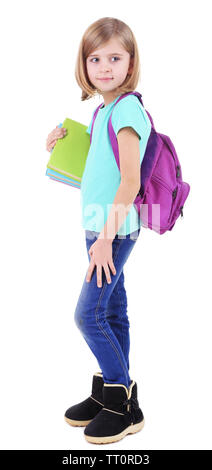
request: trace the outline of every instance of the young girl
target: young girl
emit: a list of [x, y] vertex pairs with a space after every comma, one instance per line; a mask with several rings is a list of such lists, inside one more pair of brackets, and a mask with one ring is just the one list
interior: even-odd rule
[[[144, 417], [137, 400], [137, 383], [130, 379], [129, 370], [129, 322], [127, 312], [127, 298], [124, 282], [124, 274], [123, 269], [140, 233], [141, 222], [133, 203], [140, 188], [140, 168], [151, 129], [151, 124], [147, 114], [136, 96], [131, 94], [123, 98], [114, 109], [112, 116], [112, 125], [116, 135], [119, 149], [120, 171], [117, 166], [109, 138], [108, 129], [108, 121], [112, 110], [116, 102], [121, 95], [135, 90], [139, 79], [139, 56], [135, 38], [130, 28], [123, 22], [115, 18], [107, 17], [98, 20], [88, 27], [83, 36], [79, 48], [75, 74], [77, 82], [82, 90], [82, 101], [89, 99], [98, 93], [105, 100], [98, 112], [93, 129], [92, 139], [81, 183], [82, 220], [85, 231], [85, 238], [89, 261], [89, 265], [75, 311], [75, 321], [84, 338], [97, 360], [101, 371], [93, 375], [92, 390], [91, 396], [80, 403], [72, 406], [65, 412], [65, 421], [74, 426], [85, 426], [84, 436], [91, 443], [104, 443], [115, 442], [127, 435], [141, 430], [144, 424]], [[62, 138], [65, 130], [57, 128], [49, 134], [47, 141], [47, 150], [51, 150], [58, 138]], [[91, 132], [92, 119], [86, 132]]]

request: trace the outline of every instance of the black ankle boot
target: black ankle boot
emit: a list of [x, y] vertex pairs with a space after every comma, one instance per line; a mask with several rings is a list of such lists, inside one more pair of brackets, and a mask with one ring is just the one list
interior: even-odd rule
[[64, 417], [67, 423], [73, 426], [85, 426], [91, 422], [91, 421], [102, 408], [103, 406], [103, 387], [104, 383], [102, 375], [103, 374], [99, 372], [93, 375], [92, 390], [91, 396], [86, 399], [78, 404], [72, 406], [66, 410]]
[[139, 405], [137, 398], [137, 382], [131, 381], [129, 388], [122, 384], [108, 384], [104, 383], [103, 390], [103, 398], [104, 406], [90, 423], [86, 427], [84, 431], [85, 439], [89, 442], [99, 444], [109, 443], [118, 441], [128, 434], [136, 433], [142, 429], [144, 425], [144, 417]]

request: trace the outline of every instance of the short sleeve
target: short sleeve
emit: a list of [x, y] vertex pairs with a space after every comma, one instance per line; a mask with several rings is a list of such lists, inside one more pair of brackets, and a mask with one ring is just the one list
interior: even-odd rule
[[142, 105], [139, 100], [135, 95], [129, 95], [121, 100], [114, 108], [111, 119], [113, 128], [117, 137], [119, 130], [125, 127], [131, 127], [135, 130], [139, 137], [139, 140], [146, 138], [146, 134], [149, 134], [151, 129], [151, 124], [148, 116]]

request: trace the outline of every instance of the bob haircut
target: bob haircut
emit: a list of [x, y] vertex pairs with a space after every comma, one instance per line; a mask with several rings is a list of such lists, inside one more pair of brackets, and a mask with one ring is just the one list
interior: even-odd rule
[[87, 57], [95, 50], [107, 42], [112, 38], [117, 37], [124, 49], [130, 54], [130, 58], [133, 58], [133, 67], [131, 75], [127, 75], [124, 81], [120, 86], [116, 88], [117, 96], [129, 92], [134, 91], [140, 78], [140, 63], [137, 43], [133, 33], [127, 24], [118, 19], [111, 17], [103, 17], [91, 24], [84, 33], [79, 46], [75, 69], [75, 77], [78, 84], [82, 91], [81, 100], [82, 101], [89, 99], [99, 94], [99, 90], [93, 86], [88, 77], [86, 63]]

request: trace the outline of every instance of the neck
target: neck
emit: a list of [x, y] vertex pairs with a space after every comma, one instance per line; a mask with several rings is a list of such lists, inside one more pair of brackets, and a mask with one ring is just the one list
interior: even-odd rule
[[104, 106], [106, 106], [115, 100], [115, 99], [120, 95], [114, 92], [107, 92], [105, 93], [101, 93], [102, 96], [104, 100]]

